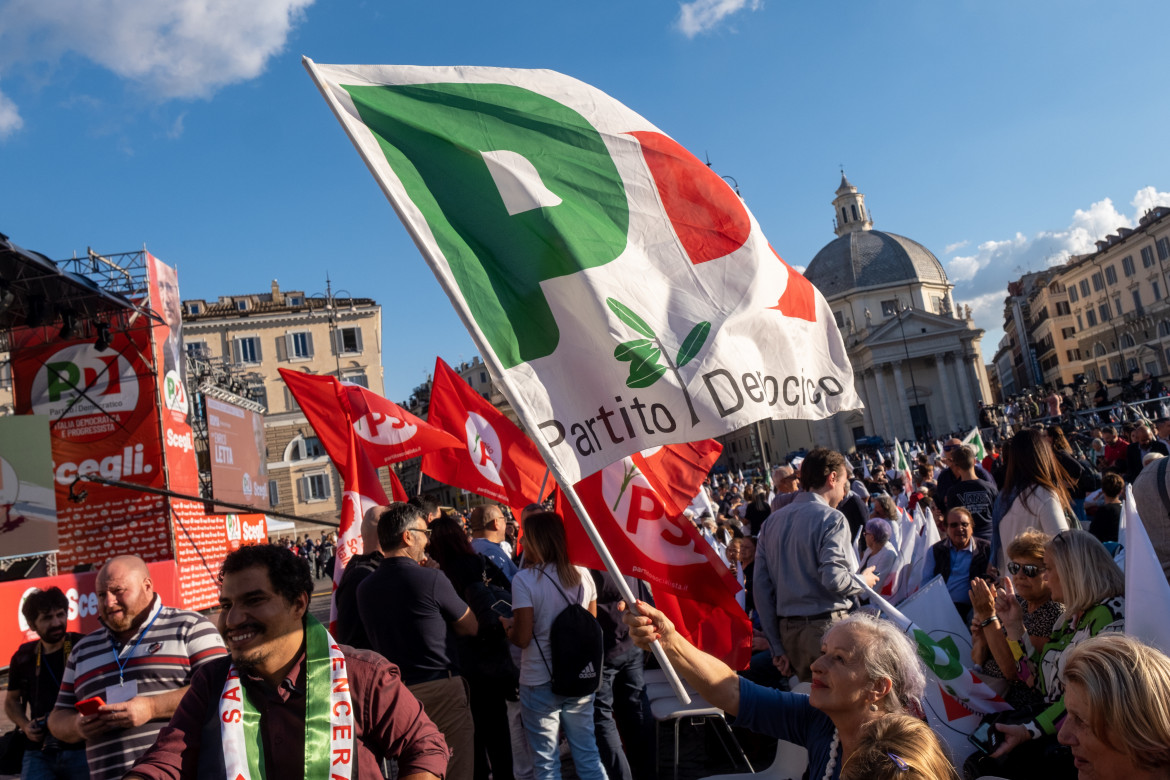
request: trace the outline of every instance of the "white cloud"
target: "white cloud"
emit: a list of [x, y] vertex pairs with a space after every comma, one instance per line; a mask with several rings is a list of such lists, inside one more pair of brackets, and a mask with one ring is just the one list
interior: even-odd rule
[[953, 253], [956, 251], [969, 245], [970, 241], [968, 240], [964, 240], [962, 241], [946, 245], [943, 253], [948, 255]]
[[[291, 30], [312, 0], [139, 0], [13, 0], [0, 4], [0, 73], [15, 64], [46, 63], [52, 65], [67, 54], [78, 55], [145, 88], [151, 95], [162, 99], [210, 97], [220, 87], [259, 76], [269, 59], [283, 49]], [[0, 119], [6, 104], [0, 99]]]
[[0, 139], [3, 139], [18, 131], [23, 125], [23, 120], [19, 113], [16, 105], [6, 96], [0, 92]]
[[680, 14], [676, 24], [679, 30], [690, 39], [709, 30], [727, 17], [744, 9], [755, 11], [762, 7], [762, 0], [692, 0], [692, 2], [682, 3], [680, 7]]

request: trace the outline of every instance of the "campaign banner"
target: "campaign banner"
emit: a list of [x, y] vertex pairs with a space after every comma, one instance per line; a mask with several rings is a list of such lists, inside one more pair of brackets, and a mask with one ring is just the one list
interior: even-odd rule
[[[16, 414], [48, 417], [58, 524], [58, 567], [66, 571], [81, 563], [100, 564], [119, 553], [136, 554], [151, 562], [171, 557], [166, 500], [159, 496], [83, 481], [75, 482], [77, 475], [89, 474], [161, 489], [166, 483], [156, 399], [155, 373], [151, 358], [150, 328], [139, 327], [112, 333], [107, 348], [100, 351], [90, 339], [60, 340], [53, 328], [27, 328], [13, 331], [11, 350]], [[71, 486], [75, 496], [85, 493], [83, 502], [69, 499]]]
[[44, 416], [0, 416], [0, 556], [9, 557], [53, 551], [57, 550], [57, 516], [48, 418]]
[[262, 544], [267, 542], [266, 516], [262, 514], [206, 514], [203, 503], [175, 499], [172, 504], [175, 535], [175, 550], [178, 575], [179, 602], [185, 609], [200, 610], [217, 605], [219, 588], [218, 579], [219, 570], [227, 554], [246, 544]]
[[263, 417], [253, 411], [209, 397], [204, 398], [207, 423], [213, 495], [217, 499], [232, 503], [250, 505], [262, 510], [269, 506], [268, 479], [265, 452], [265, 438]]
[[152, 324], [153, 356], [158, 378], [158, 399], [167, 486], [173, 491], [189, 495], [199, 495], [198, 467], [194, 449], [194, 440], [190, 420], [192, 408], [186, 373], [186, 355], [182, 337], [181, 300], [179, 293], [176, 270], [146, 252], [147, 277], [151, 310], [164, 321]]
[[[88, 572], [5, 582], [0, 582], [0, 666], [7, 667], [12, 656], [20, 644], [37, 638], [20, 611], [26, 597], [35, 590], [44, 590], [56, 586], [64, 592], [68, 600], [68, 630], [88, 633], [100, 627], [97, 614], [98, 603], [95, 586], [97, 570]], [[168, 560], [147, 564], [154, 591], [159, 594], [164, 605], [175, 606], [179, 605], [175, 561]]]

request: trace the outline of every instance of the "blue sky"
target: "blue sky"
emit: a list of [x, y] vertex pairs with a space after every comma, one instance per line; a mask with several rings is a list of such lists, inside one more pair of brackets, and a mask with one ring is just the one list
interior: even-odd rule
[[840, 165], [867, 197], [877, 228], [909, 236], [936, 252], [953, 279], [957, 302], [972, 304], [988, 361], [1001, 334], [1002, 300], [1007, 280], [1078, 252], [1156, 203], [1170, 205], [1170, 161], [1162, 135], [1170, 119], [1163, 78], [1170, 5], [1163, 2], [979, 2], [795, 3], [706, 0], [694, 2], [468, 2], [390, 3], [308, 0], [37, 0], [0, 0], [0, 231], [20, 245], [60, 259], [92, 248], [109, 253], [145, 247], [179, 269], [182, 294], [188, 299], [266, 291], [275, 277], [283, 288], [323, 292], [327, 271], [337, 288], [382, 303], [386, 395], [400, 401], [429, 374], [436, 353], [453, 362], [476, 353], [456, 315], [300, 63], [302, 53], [319, 62], [547, 67], [589, 82], [630, 106], [737, 183], [774, 247], [791, 264], [803, 267], [833, 235], [831, 205]]

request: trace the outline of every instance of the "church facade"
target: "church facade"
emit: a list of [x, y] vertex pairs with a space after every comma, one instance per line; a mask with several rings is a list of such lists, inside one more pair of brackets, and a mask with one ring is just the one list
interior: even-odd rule
[[866, 408], [842, 413], [823, 421], [764, 422], [729, 435], [724, 442], [728, 466], [746, 468], [782, 462], [790, 451], [824, 445], [847, 453], [863, 438], [878, 437], [888, 442], [943, 439], [952, 432], [964, 435], [977, 424], [979, 402], [989, 402], [991, 396], [980, 346], [984, 331], [972, 323], [969, 309], [960, 312], [951, 299], [953, 289], [939, 260], [926, 247], [904, 236], [876, 230], [863, 195], [843, 175], [833, 201], [836, 238], [820, 250], [807, 266], [804, 276], [821, 291], [832, 308], [852, 364], [856, 389]]

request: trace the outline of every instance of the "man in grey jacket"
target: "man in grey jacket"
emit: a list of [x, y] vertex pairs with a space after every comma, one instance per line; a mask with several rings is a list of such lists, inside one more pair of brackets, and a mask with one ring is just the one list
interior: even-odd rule
[[[794, 674], [803, 681], [811, 680], [810, 665], [820, 654], [821, 636], [832, 621], [848, 612], [861, 588], [852, 577], [848, 524], [843, 513], [835, 509], [850, 489], [846, 460], [840, 453], [824, 448], [817, 448], [808, 454], [801, 465], [800, 477], [802, 492], [789, 504], [770, 516], [758, 541], [754, 579], [754, 599], [777, 669], [786, 676]], [[871, 585], [877, 580], [871, 567], [863, 575]]]

